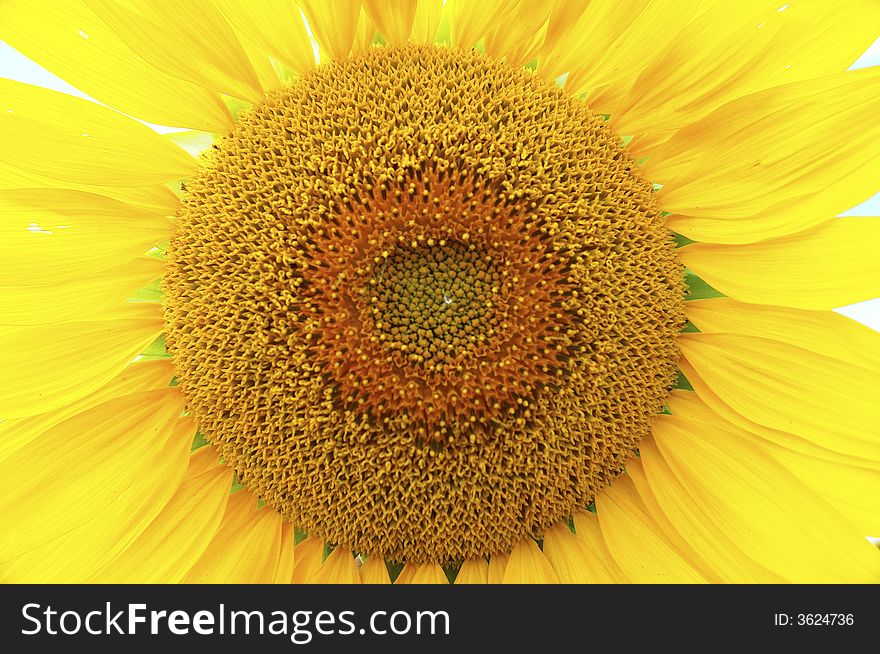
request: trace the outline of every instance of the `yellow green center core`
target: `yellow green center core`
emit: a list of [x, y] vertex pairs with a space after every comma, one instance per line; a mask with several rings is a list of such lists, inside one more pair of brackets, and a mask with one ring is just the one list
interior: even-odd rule
[[398, 560], [446, 563], [501, 553], [588, 505], [619, 474], [664, 403], [677, 371], [675, 338], [683, 322], [683, 272], [651, 191], [616, 135], [580, 101], [531, 73], [472, 52], [427, 46], [379, 47], [321, 67], [293, 84], [269, 93], [208, 153], [198, 174], [188, 182], [165, 281], [167, 341], [190, 410], [201, 430], [249, 488], [291, 522], [326, 541], [364, 554]]

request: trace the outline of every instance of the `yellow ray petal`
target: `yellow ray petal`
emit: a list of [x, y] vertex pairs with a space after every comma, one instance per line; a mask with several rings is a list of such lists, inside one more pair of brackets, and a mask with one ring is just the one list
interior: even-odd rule
[[220, 132], [225, 132], [231, 125], [231, 118], [219, 96], [199, 86], [164, 74], [134, 54], [106, 24], [79, 2], [58, 3], [51, 12], [35, 12], [33, 4], [24, 0], [9, 0], [0, 4], [0, 36], [11, 46], [94, 98], [130, 115], [154, 123]]
[[825, 458], [816, 457], [779, 446], [773, 443], [756, 440], [756, 444], [769, 453], [813, 492], [825, 500], [841, 515], [845, 518], [864, 536], [880, 533], [880, 470], [830, 461]]
[[172, 224], [166, 219], [153, 213], [138, 210], [117, 200], [85, 192], [61, 189], [0, 189], [0, 257], [5, 262], [0, 277], [0, 285], [50, 284], [74, 280], [131, 260], [170, 235]]
[[572, 533], [566, 524], [560, 523], [545, 532], [543, 552], [555, 571], [561, 583], [621, 583], [626, 581], [607, 549], [602, 537], [597, 517], [590, 513], [578, 512], [575, 518], [576, 533]]
[[732, 243], [753, 242], [814, 227], [872, 196], [880, 187], [877, 177], [880, 160], [875, 144], [880, 135], [880, 126], [871, 118], [880, 112], [880, 67], [847, 72], [773, 88], [732, 101], [701, 120], [679, 131], [643, 165], [645, 174], [664, 185], [657, 195], [661, 208], [676, 215], [668, 225], [695, 240]]
[[311, 30], [322, 50], [328, 53], [332, 59], [341, 59], [347, 56], [351, 50], [354, 41], [361, 9], [361, 0], [337, 0], [333, 2], [326, 2], [322, 0], [298, 0], [309, 24]]
[[139, 392], [167, 388], [174, 372], [169, 361], [153, 361], [128, 365], [122, 372], [101, 388], [76, 402], [46, 413], [16, 420], [7, 420], [0, 422], [0, 461], [21, 447], [39, 437], [52, 427], [75, 415], [90, 409], [109, 400]]
[[280, 66], [276, 66], [265, 52], [246, 36], [237, 30], [234, 30], [236, 35], [256, 74], [259, 83], [264, 92], [277, 88], [283, 85], [282, 73]]
[[628, 88], [636, 74], [647, 65], [654, 53], [664, 48], [676, 35], [677, 29], [686, 24], [695, 12], [694, 4], [668, 0], [594, 0], [589, 3], [568, 3], [580, 6], [562, 7], [551, 15], [547, 38], [541, 53], [538, 70], [541, 75], [553, 79], [568, 72], [564, 88], [575, 95], [587, 89], [620, 81]]
[[[673, 519], [686, 529], [690, 544], [706, 557], [719, 557], [719, 548], [735, 547], [762, 567], [786, 580], [796, 582], [868, 582], [880, 580], [880, 557], [852, 525], [801, 483], [775, 460], [753, 444], [745, 433], [727, 429], [721, 421], [696, 423], [676, 415], [676, 403], [673, 397], [669, 402], [673, 415], [659, 416], [655, 426], [655, 451], [648, 442], [644, 462], [650, 486], [670, 518], [678, 511], [689, 512], [692, 519]], [[748, 578], [737, 579], [738, 569], [731, 566], [728, 573], [737, 581], [765, 581]], [[706, 530], [724, 536], [725, 544], [705, 535]], [[703, 534], [694, 533], [694, 524], [702, 524]], [[676, 479], [682, 487], [676, 493]]]
[[197, 84], [213, 91], [254, 102], [261, 100], [262, 94], [259, 82], [247, 56], [229, 24], [216, 7], [208, 0], [192, 0], [182, 4], [167, 0], [155, 0], [149, 3], [138, 3], [136, 12], [115, 0], [85, 0], [85, 4], [112, 29], [128, 47], [147, 62], [164, 73]]
[[688, 317], [703, 333], [725, 333], [744, 334], [778, 340], [820, 354], [858, 365], [880, 370], [880, 333], [849, 318], [832, 311], [813, 311], [777, 306], [743, 303], [730, 298], [711, 298], [687, 303], [685, 310]]
[[274, 584], [291, 584], [295, 559], [295, 547], [294, 543], [295, 537], [295, 530], [293, 525], [288, 522], [282, 522], [281, 535], [281, 542], [279, 554], [279, 560], [274, 579]]
[[436, 564], [418, 564], [408, 563], [395, 581], [396, 585], [411, 585], [415, 584], [424, 585], [449, 584], [448, 579], [440, 566]]
[[324, 544], [322, 540], [313, 536], [310, 536], [295, 546], [293, 579], [293, 583], [298, 584], [311, 583], [311, 577], [320, 569], [323, 560]]
[[230, 495], [223, 518], [212, 541], [184, 578], [182, 583], [273, 583], [279, 566], [282, 537], [282, 520], [280, 514], [269, 508], [257, 509], [257, 498], [247, 490], [242, 490]]
[[[0, 564], [11, 574], [16, 556], [71, 533], [91, 520], [98, 520], [110, 503], [138, 501], [125, 495], [133, 488], [138, 489], [138, 477], [152, 474], [143, 468], [154, 455], [160, 454], [183, 407], [182, 395], [175, 388], [143, 392], [114, 399], [73, 416], [51, 427], [40, 436], [11, 453], [0, 462], [0, 470], [11, 486], [2, 496], [2, 515], [9, 521], [0, 534]], [[175, 482], [173, 471], [169, 466], [170, 482]]]
[[0, 153], [0, 162], [65, 182], [109, 186], [150, 186], [188, 175], [195, 169], [196, 163], [191, 157], [146, 126], [96, 103], [50, 90], [0, 78], [0, 132], [4, 145]]
[[465, 49], [470, 49], [482, 38], [501, 24], [507, 24], [507, 18], [514, 10], [517, 4], [504, 0], [485, 0], [477, 2], [466, 0], [449, 0], [447, 4], [451, 13], [451, 42], [453, 46]]
[[115, 199], [138, 209], [162, 216], [170, 216], [175, 214], [179, 206], [179, 198], [165, 185], [139, 187], [101, 186], [69, 183], [27, 171], [11, 166], [0, 166], [0, 189], [62, 188], [77, 191], [91, 193]]
[[508, 559], [502, 578], [502, 584], [553, 584], [560, 583], [557, 575], [550, 563], [538, 546], [531, 538], [526, 538], [515, 545]]
[[667, 132], [692, 123], [729, 101], [761, 89], [844, 70], [859, 57], [877, 36], [876, 26], [880, 20], [880, 6], [870, 0], [841, 3], [804, 2], [783, 4], [770, 0], [748, 0], [733, 4], [722, 1], [705, 2], [705, 12], [696, 12], [693, 20], [679, 26], [678, 30], [664, 22], [664, 26], [676, 34], [660, 52], [647, 53], [651, 62], [632, 85], [625, 100], [617, 104], [613, 121], [619, 133]]
[[165, 269], [165, 264], [153, 258], [144, 257], [114, 268], [64, 283], [55, 283], [47, 285], [0, 285], [0, 326], [25, 326], [54, 324], [76, 320], [86, 320], [107, 311], [124, 300], [132, 293], [161, 276]]
[[350, 551], [342, 547], [336, 547], [324, 561], [318, 570], [314, 572], [308, 582], [318, 584], [360, 584], [361, 582], [356, 562]]
[[736, 334], [681, 334], [679, 344], [683, 355], [699, 376], [722, 401], [751, 421], [772, 429], [787, 431], [817, 442], [827, 441], [831, 436], [840, 443], [861, 451], [876, 451], [880, 446], [876, 441], [876, 426], [880, 421], [880, 407], [876, 400], [876, 390], [880, 385], [880, 372], [818, 354], [789, 344], [767, 339]]
[[119, 556], [89, 580], [92, 583], [179, 583], [203, 554], [214, 537], [224, 515], [233, 473], [228, 467], [219, 464], [219, 457], [212, 447], [204, 447], [192, 454], [185, 477], [173, 496], [139, 537]]
[[488, 584], [501, 584], [503, 579], [504, 573], [509, 559], [509, 555], [500, 554], [491, 556], [488, 563]]
[[107, 384], [73, 403], [62, 406], [58, 409], [16, 420], [5, 420], [0, 423], [0, 452], [12, 440], [11, 433], [28, 424], [35, 432], [34, 437], [56, 424], [72, 416], [112, 399], [144, 391], [167, 388], [174, 374], [174, 369], [169, 360], [157, 360], [129, 364]]
[[418, 0], [411, 33], [410, 40], [417, 43], [433, 43], [439, 26], [443, 10], [444, 0]]
[[355, 33], [355, 39], [352, 48], [352, 52], [364, 51], [371, 46], [377, 33], [377, 28], [375, 24], [362, 6], [359, 13], [357, 27]]
[[6, 419], [47, 412], [74, 401], [97, 389], [114, 377], [159, 334], [162, 328], [161, 314], [153, 307], [132, 305], [116, 310], [105, 319], [67, 323], [63, 326], [13, 327], [0, 328], [0, 347], [3, 353], [4, 391], [0, 399], [0, 416]]
[[485, 559], [480, 558], [478, 559], [471, 559], [464, 561], [455, 579], [455, 584], [462, 585], [484, 585], [488, 583], [488, 575], [489, 565]]
[[[94, 514], [78, 514], [81, 520], [75, 527], [57, 537], [34, 548], [21, 547], [20, 552], [3, 566], [3, 575], [11, 579], [21, 579], [36, 583], [82, 583], [111, 561], [144, 531], [177, 489], [186, 469], [195, 428], [189, 418], [176, 420], [169, 424], [142, 425], [141, 432], [132, 438], [152, 437], [154, 451], [145, 453], [138, 472], [134, 473], [134, 467], [124, 470], [120, 467], [106, 478], [116, 488], [113, 497]], [[38, 501], [41, 508], [54, 501], [56, 495], [64, 495], [67, 489], [54, 487], [51, 480], [46, 487], [41, 484], [40, 492], [56, 494], [48, 502], [32, 495], [31, 501]], [[80, 474], [93, 475], [90, 460], [80, 462]]]
[[551, 11], [551, 3], [534, 2], [519, 0], [511, 4], [511, 10], [502, 24], [491, 26], [485, 38], [485, 53], [495, 57], [506, 57], [507, 62], [513, 65], [519, 65], [527, 62], [531, 59], [530, 54], [537, 53], [537, 49], [532, 42], [546, 25]]
[[312, 47], [298, 8], [294, 0], [262, 0], [256, 3], [244, 3], [233, 0], [214, 0], [231, 25], [249, 39], [265, 53], [278, 59], [299, 73], [305, 73], [314, 68], [315, 64]]
[[416, 12], [418, 0], [363, 0], [364, 9], [386, 42], [397, 43], [406, 42], [412, 30]]
[[[721, 416], [729, 422], [763, 440], [813, 457], [841, 464], [880, 470], [880, 444], [853, 438], [842, 438], [839, 433], [827, 433], [821, 430], [815, 430], [804, 433], [799, 428], [800, 422], [794, 421], [781, 428], [771, 428], [753, 421], [726, 403], [701, 377], [686, 359], [680, 359], [679, 366], [696, 392], [673, 391], [673, 394], [680, 394], [686, 398], [695, 395], [710, 408], [713, 413]], [[680, 400], [678, 411], [682, 413], [682, 404]]]
[[631, 479], [625, 475], [621, 475], [602, 493], [596, 497], [597, 512], [603, 538], [620, 569], [634, 583], [700, 583], [705, 581], [704, 577], [682, 556], [666, 538], [661, 528], [648, 512]]
[[829, 309], [875, 297], [880, 293], [880, 258], [877, 253], [880, 242], [880, 218], [853, 218], [833, 219], [814, 229], [782, 238], [745, 245], [691, 244], [678, 250], [682, 262], [720, 292], [745, 302], [786, 306], [805, 309]]
[[[631, 477], [640, 496], [653, 517], [661, 527], [668, 540], [685, 559], [710, 581], [717, 583], [781, 583], [785, 579], [757, 563], [737, 540], [718, 527], [719, 520], [693, 490], [671, 470], [652, 439], [647, 439], [640, 444], [640, 459], [627, 463], [627, 474]], [[700, 427], [693, 425], [694, 432], [699, 433]], [[664, 423], [654, 429], [662, 430]]]
[[379, 584], [383, 585], [391, 583], [387, 568], [384, 559], [377, 557], [368, 557], [360, 567], [359, 572], [362, 584]]
[[753, 444], [778, 461], [815, 493], [823, 498], [865, 535], [876, 533], [876, 525], [880, 523], [878, 495], [880, 491], [880, 460], [871, 461], [825, 449], [824, 444], [843, 449], [839, 439], [830, 439], [826, 443], [817, 444], [786, 433], [756, 425], [731, 410], [706, 388], [694, 371], [684, 367], [698, 394], [674, 390], [672, 401], [676, 415], [695, 425], [706, 423], [712, 425], [729, 424], [728, 429], [737, 429]]

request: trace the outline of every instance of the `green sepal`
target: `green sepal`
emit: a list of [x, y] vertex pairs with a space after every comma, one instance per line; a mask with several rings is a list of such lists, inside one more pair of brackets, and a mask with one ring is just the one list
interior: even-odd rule
[[672, 389], [681, 390], [693, 391], [693, 387], [682, 371], [678, 371], [678, 377]]
[[143, 287], [127, 298], [131, 302], [144, 302], [161, 303], [163, 296], [163, 292], [161, 286], [161, 280], [157, 279]]
[[209, 445], [209, 442], [204, 436], [201, 432], [197, 432], [194, 437], [191, 447], [191, 453], [205, 446]]
[[700, 277], [688, 270], [685, 274], [685, 277], [688, 288], [688, 292], [686, 296], [685, 301], [713, 298], [720, 297], [724, 297], [724, 295], [712, 287]]
[[157, 339], [152, 342], [140, 355], [140, 360], [153, 360], [170, 358], [166, 348], [164, 335], [160, 335]]

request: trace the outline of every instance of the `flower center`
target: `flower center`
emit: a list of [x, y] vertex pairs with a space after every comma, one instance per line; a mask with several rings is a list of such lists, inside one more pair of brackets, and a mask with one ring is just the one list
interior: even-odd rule
[[271, 92], [211, 152], [187, 187], [165, 279], [167, 340], [190, 411], [205, 434], [248, 487], [288, 519], [319, 537], [362, 553], [400, 560], [447, 562], [500, 553], [586, 506], [614, 478], [649, 430], [675, 378], [676, 336], [683, 322], [683, 271], [650, 189], [608, 125], [577, 100], [530, 73], [476, 54], [436, 46], [381, 47], [320, 68], [293, 85]]
[[447, 368], [478, 353], [480, 345], [497, 337], [500, 319], [494, 305], [499, 293], [500, 275], [493, 255], [484, 253], [472, 244], [422, 239], [384, 251], [371, 263], [369, 280], [361, 289], [359, 307], [387, 352], [389, 363], [398, 367], [417, 366], [430, 373], [442, 373]]

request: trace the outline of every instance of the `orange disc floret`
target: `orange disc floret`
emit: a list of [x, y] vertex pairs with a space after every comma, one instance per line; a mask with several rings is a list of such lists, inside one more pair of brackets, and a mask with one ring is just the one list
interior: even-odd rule
[[176, 233], [168, 249], [170, 269], [165, 281], [167, 340], [191, 414], [245, 484], [286, 518], [327, 541], [370, 555], [408, 561], [444, 563], [502, 552], [587, 505], [621, 470], [661, 409], [676, 374], [676, 336], [683, 323], [683, 271], [648, 184], [603, 119], [547, 81], [479, 54], [436, 46], [380, 47], [319, 68], [292, 85], [268, 93], [209, 154], [187, 187]]

